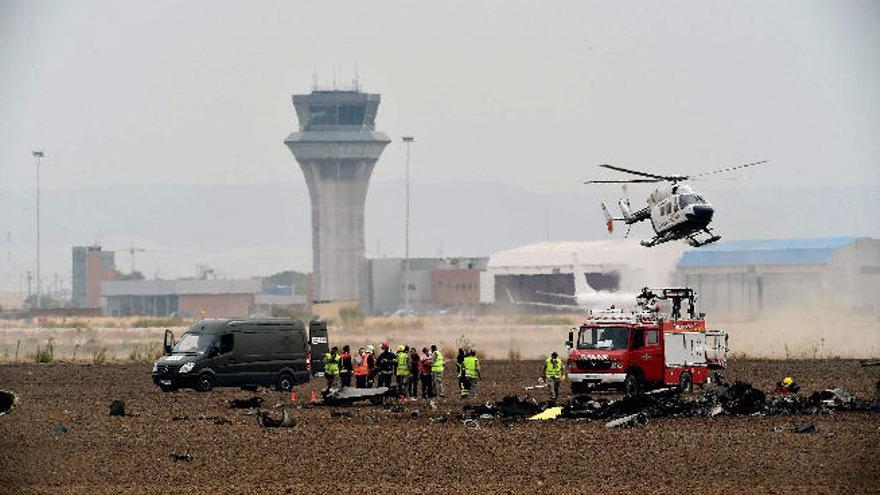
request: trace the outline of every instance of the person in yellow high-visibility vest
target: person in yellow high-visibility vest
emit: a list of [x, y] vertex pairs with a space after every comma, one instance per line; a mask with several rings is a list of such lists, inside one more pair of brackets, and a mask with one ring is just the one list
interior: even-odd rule
[[436, 345], [431, 345], [431, 366], [432, 386], [435, 394], [439, 395], [441, 397], [446, 397], [445, 390], [443, 383], [443, 374], [445, 366], [443, 354], [438, 349]]
[[563, 360], [558, 356], [557, 352], [552, 352], [551, 357], [548, 357], [544, 365], [543, 373], [550, 395], [551, 401], [556, 401], [559, 393], [560, 383], [563, 378], [564, 372], [564, 367]]
[[339, 374], [339, 368], [340, 360], [337, 347], [333, 347], [330, 352], [326, 353], [324, 359], [324, 372], [327, 384], [326, 392], [329, 392], [331, 388], [335, 383], [336, 379]]

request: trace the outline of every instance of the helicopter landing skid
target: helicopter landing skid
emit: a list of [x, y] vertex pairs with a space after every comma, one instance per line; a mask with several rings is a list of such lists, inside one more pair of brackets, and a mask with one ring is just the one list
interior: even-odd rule
[[[721, 239], [721, 236], [715, 234], [707, 228], [702, 232], [698, 233], [688, 236], [688, 243], [693, 247], [699, 247], [716, 242]], [[701, 234], [704, 233], [709, 236], [703, 240], [697, 237]]]

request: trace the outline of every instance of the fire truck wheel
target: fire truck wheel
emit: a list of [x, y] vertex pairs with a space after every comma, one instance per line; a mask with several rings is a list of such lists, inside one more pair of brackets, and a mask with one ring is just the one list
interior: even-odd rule
[[641, 389], [641, 382], [640, 378], [638, 374], [634, 372], [628, 372], [625, 378], [624, 385], [625, 393], [628, 395], [635, 395], [639, 393]]
[[691, 374], [688, 372], [684, 372], [680, 375], [679, 384], [679, 390], [684, 393], [689, 393], [693, 391], [693, 380]]

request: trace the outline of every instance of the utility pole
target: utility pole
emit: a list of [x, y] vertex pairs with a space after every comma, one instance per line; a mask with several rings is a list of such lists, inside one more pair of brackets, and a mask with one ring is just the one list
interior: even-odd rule
[[38, 310], [41, 306], [41, 279], [40, 256], [40, 169], [41, 159], [45, 156], [43, 150], [33, 150], [31, 155], [35, 158], [36, 164], [36, 176], [37, 180], [36, 199], [36, 225], [37, 229], [36, 234], [36, 307]]
[[410, 151], [411, 145], [414, 141], [414, 136], [403, 136], [402, 139], [406, 146], [406, 195], [405, 218], [405, 258], [404, 281], [404, 308], [408, 312], [410, 308], [410, 289], [409, 285], [410, 265], [409, 241], [410, 223]]

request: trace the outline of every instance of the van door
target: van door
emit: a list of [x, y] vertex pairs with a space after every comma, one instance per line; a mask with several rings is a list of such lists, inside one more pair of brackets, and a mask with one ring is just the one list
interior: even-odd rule
[[216, 386], [237, 386], [240, 381], [237, 375], [235, 354], [236, 344], [236, 334], [232, 332], [225, 332], [220, 335], [217, 347], [218, 353], [212, 360], [211, 365], [216, 375]]
[[323, 374], [323, 366], [322, 364], [325, 354], [329, 352], [329, 347], [327, 325], [326, 321], [318, 319], [310, 320], [309, 327], [309, 339], [312, 367], [312, 374]]

